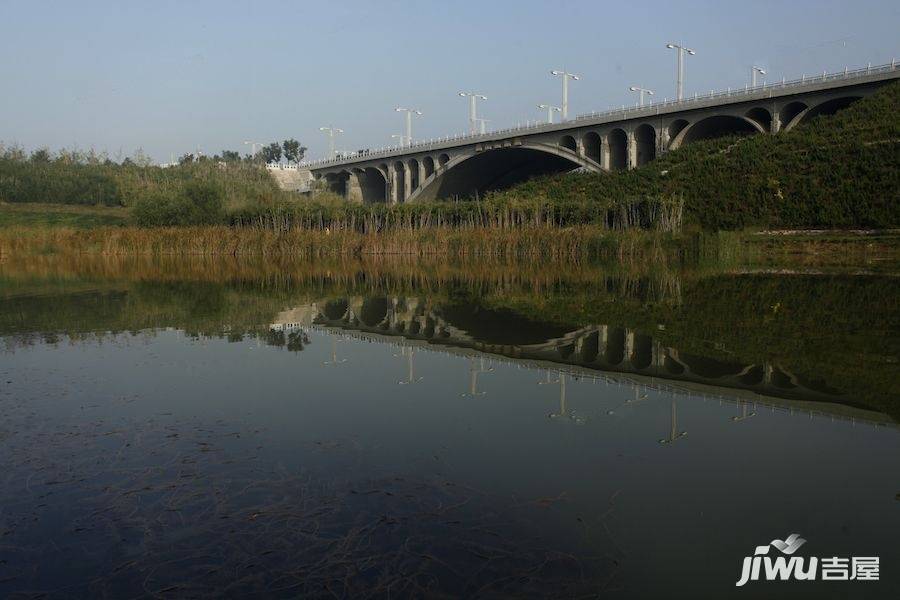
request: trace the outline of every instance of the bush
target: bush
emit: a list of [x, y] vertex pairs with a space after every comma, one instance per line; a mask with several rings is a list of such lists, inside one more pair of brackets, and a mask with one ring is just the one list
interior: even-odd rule
[[144, 227], [209, 225], [220, 224], [225, 220], [224, 193], [220, 186], [212, 183], [200, 182], [191, 182], [179, 190], [165, 192], [160, 190], [141, 198], [136, 204], [132, 213], [134, 221], [137, 225]]

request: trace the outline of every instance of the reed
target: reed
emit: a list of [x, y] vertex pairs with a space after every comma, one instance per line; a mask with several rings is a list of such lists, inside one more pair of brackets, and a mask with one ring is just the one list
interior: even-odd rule
[[0, 230], [0, 255], [63, 253], [89, 253], [109, 255], [250, 255], [307, 257], [383, 255], [470, 257], [508, 257], [546, 261], [579, 261], [605, 257], [624, 259], [646, 258], [658, 261], [679, 254], [679, 237], [666, 233], [629, 230], [614, 232], [588, 226], [565, 227], [479, 228], [436, 227], [417, 229], [390, 229], [377, 233], [364, 233], [351, 229], [306, 229], [294, 228], [284, 231], [254, 227], [203, 226], [158, 228], [104, 227], [90, 229], [13, 227]]

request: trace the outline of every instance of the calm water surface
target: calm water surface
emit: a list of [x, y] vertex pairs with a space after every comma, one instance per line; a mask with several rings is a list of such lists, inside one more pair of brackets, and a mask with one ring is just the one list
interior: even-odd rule
[[[633, 597], [897, 597], [900, 592], [900, 430], [898, 278], [888, 275], [665, 271], [642, 273], [618, 268], [388, 264], [280, 265], [43, 259], [0, 262], [0, 592], [5, 597]], [[754, 582], [737, 589], [742, 560], [757, 547], [793, 533], [808, 540], [796, 556], [880, 556], [879, 582]]]

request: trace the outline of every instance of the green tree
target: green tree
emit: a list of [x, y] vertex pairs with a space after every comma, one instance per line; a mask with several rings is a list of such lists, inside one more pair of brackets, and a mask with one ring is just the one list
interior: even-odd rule
[[275, 163], [280, 161], [282, 156], [282, 150], [281, 145], [277, 142], [273, 142], [262, 148], [261, 153], [266, 163]]
[[34, 163], [39, 163], [44, 164], [50, 162], [51, 158], [49, 150], [45, 148], [41, 148], [33, 152], [31, 156], [31, 161]]
[[186, 153], [181, 156], [178, 160], [179, 165], [188, 165], [193, 163], [195, 159], [194, 154], [190, 153]]
[[301, 146], [300, 142], [293, 138], [286, 140], [281, 144], [284, 152], [284, 157], [289, 161], [299, 163], [303, 158], [307, 149], [306, 147]]
[[226, 162], [236, 162], [240, 161], [241, 157], [239, 152], [230, 150], [223, 150], [221, 154], [221, 159]]

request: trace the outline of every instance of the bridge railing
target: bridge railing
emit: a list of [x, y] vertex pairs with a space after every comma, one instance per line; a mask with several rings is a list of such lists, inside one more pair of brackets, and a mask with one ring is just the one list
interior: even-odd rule
[[[564, 124], [576, 124], [580, 121], [592, 120], [606, 117], [619, 116], [623, 119], [657, 114], [661, 108], [698, 106], [708, 104], [710, 100], [726, 98], [742, 98], [765, 97], [774, 91], [789, 88], [811, 87], [824, 82], [859, 78], [875, 74], [894, 71], [900, 69], [900, 62], [894, 60], [889, 63], [850, 70], [846, 68], [842, 71], [802, 77], [795, 79], [733, 89], [729, 88], [724, 91], [711, 91], [707, 94], [696, 94], [692, 97], [679, 100], [664, 100], [660, 102], [650, 102], [642, 106], [624, 106], [617, 108], [581, 114], [570, 120]], [[443, 148], [452, 143], [471, 143], [505, 134], [526, 133], [536, 133], [556, 130], [562, 124], [538, 123], [531, 123], [514, 127], [493, 130], [486, 133], [450, 135], [408, 145], [397, 145], [380, 148], [376, 150], [330, 159], [323, 159], [301, 163], [300, 167], [309, 168], [350, 163], [358, 160], [390, 156], [399, 152], [415, 152]]]

